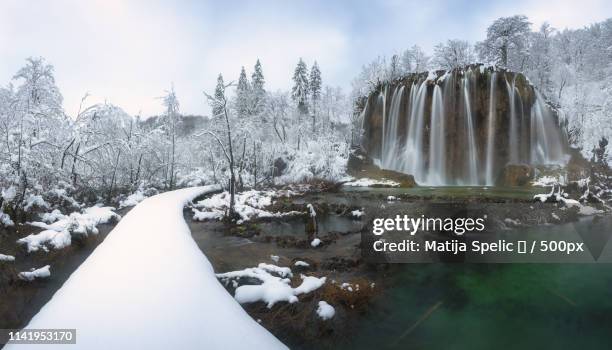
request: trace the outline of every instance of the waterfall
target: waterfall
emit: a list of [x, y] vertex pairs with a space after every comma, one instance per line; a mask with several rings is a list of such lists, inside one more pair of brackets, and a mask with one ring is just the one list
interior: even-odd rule
[[[510, 85], [506, 75], [506, 85], [508, 93], [510, 112], [510, 119], [509, 142], [509, 147], [510, 155], [509, 157], [510, 163], [516, 164], [519, 163], [519, 150], [518, 131], [515, 96], [518, 96], [515, 93], [516, 89], [515, 84], [515, 77]], [[518, 97], [520, 100], [520, 93]]]
[[531, 164], [564, 164], [567, 160], [567, 156], [564, 151], [561, 133], [553, 118], [549, 109], [540, 93], [536, 91], [536, 99], [532, 108], [531, 129]]
[[[482, 185], [493, 186], [503, 173], [506, 164], [527, 163], [535, 165], [562, 164], [567, 161], [566, 149], [567, 137], [561, 130], [552, 111], [540, 94], [514, 73], [482, 69], [476, 70], [454, 71], [446, 74], [444, 79], [426, 77], [417, 74], [408, 77], [408, 83], [401, 81], [385, 84], [376, 94], [370, 97], [362, 120], [368, 137], [361, 138], [366, 150], [370, 150], [375, 164], [382, 168], [413, 175], [418, 184], [435, 186], [446, 185]], [[508, 105], [498, 106], [505, 103], [505, 92], [508, 97]]]
[[430, 125], [429, 154], [429, 168], [427, 180], [427, 183], [431, 185], [441, 185], [446, 184], [445, 167], [446, 154], [445, 149], [444, 107], [443, 102], [442, 90], [439, 85], [435, 85], [433, 93], [431, 112]]
[[400, 115], [399, 116], [401, 101], [403, 96], [404, 86], [400, 86], [399, 88], [394, 90], [391, 100], [391, 107], [384, 123], [383, 124], [383, 138], [381, 154], [381, 163], [383, 168], [392, 168], [398, 155], [399, 139], [398, 130]]
[[467, 159], [468, 161], [468, 178], [467, 184], [472, 185], [478, 184], [478, 173], [477, 152], [474, 128], [474, 124], [470, 99], [470, 89], [471, 69], [463, 79], [463, 88], [462, 93], [464, 98], [465, 110], [465, 124], [468, 141]]
[[417, 85], [413, 85], [413, 90], [418, 86], [417, 93], [411, 94], [412, 98], [410, 102], [410, 120], [406, 145], [404, 150], [405, 158], [405, 165], [403, 169], [406, 173], [413, 174], [418, 181], [424, 182], [423, 149], [424, 120], [425, 118], [425, 108], [427, 93], [427, 83], [424, 81]]
[[494, 167], [494, 153], [493, 153], [495, 138], [495, 123], [496, 115], [495, 94], [495, 90], [497, 74], [496, 72], [493, 72], [490, 77], [489, 103], [487, 132], [486, 155], [486, 168], [485, 172], [486, 180], [486, 185], [491, 186], [495, 183], [493, 165]]

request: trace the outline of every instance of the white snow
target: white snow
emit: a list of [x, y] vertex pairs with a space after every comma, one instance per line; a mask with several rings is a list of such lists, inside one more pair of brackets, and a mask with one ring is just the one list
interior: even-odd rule
[[56, 249], [61, 249], [71, 245], [71, 235], [81, 235], [98, 234], [97, 225], [111, 222], [111, 220], [121, 220], [120, 216], [114, 212], [112, 207], [107, 207], [95, 206], [86, 209], [81, 213], [76, 212], [67, 216], [63, 215], [56, 210], [50, 213], [43, 214], [42, 219], [45, 222], [34, 222], [28, 223], [32, 226], [42, 228], [42, 232], [19, 239], [16, 243], [27, 245], [28, 252], [34, 252], [41, 249], [48, 251], [47, 244]]
[[36, 279], [42, 279], [47, 278], [51, 276], [50, 268], [50, 264], [45, 266], [37, 269], [33, 269], [30, 271], [24, 272], [20, 272], [18, 275], [19, 278], [26, 281], [32, 281]]
[[41, 215], [41, 220], [45, 223], [50, 224], [63, 219], [66, 219], [66, 216], [61, 213], [58, 209], [56, 209], [49, 213], [44, 213]]
[[237, 287], [235, 291], [235, 299], [242, 304], [244, 303], [265, 302], [269, 308], [280, 302], [294, 303], [298, 301], [297, 295], [309, 293], [321, 287], [326, 282], [326, 277], [316, 278], [318, 277], [301, 275], [302, 282], [297, 288], [292, 288], [290, 284], [290, 279], [293, 275], [290, 268], [286, 267], [279, 267], [275, 265], [260, 263], [257, 267], [217, 274], [218, 278], [227, 285], [231, 283], [235, 288], [237, 285], [236, 281], [241, 278], [249, 278], [259, 280], [262, 284], [252, 285], [242, 285]]
[[15, 261], [15, 257], [10, 255], [0, 254], [0, 261], [9, 262]]
[[314, 218], [315, 217], [317, 216], [316, 212], [313, 205], [309, 203], [308, 205], [307, 203], [307, 209], [308, 207], [310, 217]]
[[119, 203], [119, 208], [122, 208], [134, 206], [141, 202], [145, 199], [147, 198], [143, 192], [142, 190], [137, 190], [136, 192], [130, 195]]
[[25, 199], [25, 203], [24, 210], [26, 211], [30, 211], [33, 207], [44, 208], [49, 208], [49, 204], [45, 201], [41, 195], [35, 195], [31, 194]]
[[[219, 186], [208, 186], [168, 192], [146, 199], [129, 212], [108, 236], [73, 274], [25, 328], [78, 328], [78, 348], [86, 349], [277, 349], [286, 347], [248, 315], [217, 281], [212, 266], [193, 240], [183, 217], [183, 206], [200, 194], [218, 190]], [[6, 349], [39, 349], [40, 345], [20, 345], [8, 345]], [[48, 347], [62, 349], [62, 345], [49, 345]]]
[[0, 208], [0, 224], [5, 227], [14, 226], [14, 223], [8, 214], [4, 213]]
[[326, 281], [326, 277], [316, 278], [318, 277], [301, 275], [302, 282], [301, 285], [294, 289], [294, 294], [298, 295], [301, 294], [306, 294], [311, 292], [319, 288], [324, 285]]
[[51, 245], [54, 249], [61, 249], [71, 245], [71, 237], [70, 232], [66, 230], [58, 231], [48, 229], [41, 232], [37, 234], [32, 234], [18, 240], [17, 241], [18, 244], [22, 244], [27, 246], [28, 253], [37, 251], [41, 249], [47, 253], [48, 249], [46, 245], [47, 244]]
[[335, 310], [333, 306], [329, 305], [327, 302], [323, 301], [319, 301], [317, 310], [316, 311], [318, 315], [321, 319], [326, 320], [333, 318], [335, 314]]
[[321, 244], [321, 240], [319, 238], [315, 238], [310, 242], [312, 243], [310, 243], [313, 248], [316, 247], [317, 247]]
[[366, 213], [362, 210], [353, 210], [355, 211], [351, 211], [351, 216], [355, 218], [360, 218]]
[[393, 196], [388, 196], [387, 199], [387, 201], [396, 201], [397, 199], [397, 197]]
[[[255, 218], [278, 217], [297, 215], [301, 215], [302, 213], [294, 211], [283, 213], [278, 212], [274, 213], [262, 209], [273, 204], [273, 198], [289, 196], [292, 191], [263, 191], [251, 190], [235, 194], [235, 211], [241, 218], [238, 223], [241, 223]], [[193, 219], [199, 221], [222, 219], [229, 207], [230, 198], [230, 194], [226, 191], [202, 200], [195, 204], [196, 209], [193, 209], [194, 215]]]
[[279, 263], [278, 262], [280, 258], [279, 256], [275, 255], [270, 255], [271, 260], [275, 262], [275, 263]]
[[344, 183], [343, 186], [352, 187], [371, 187], [375, 186], [382, 187], [399, 187], [399, 183], [394, 181], [383, 179], [378, 180], [366, 178], [362, 178], [349, 182]]
[[566, 183], [565, 178], [561, 176], [557, 177], [551, 176], [542, 176], [533, 181], [532, 184], [533, 186], [542, 187], [546, 187], [560, 184], [562, 185]]
[[294, 266], [308, 267], [311, 265], [307, 263], [307, 262], [299, 260], [294, 263]]

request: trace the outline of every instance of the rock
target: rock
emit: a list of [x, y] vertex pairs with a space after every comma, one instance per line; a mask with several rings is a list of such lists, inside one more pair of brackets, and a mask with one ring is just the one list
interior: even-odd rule
[[408, 188], [417, 186], [416, 182], [414, 179], [413, 175], [403, 173], [391, 170], [382, 169], [375, 165], [372, 159], [369, 157], [359, 149], [354, 149], [349, 156], [349, 160], [347, 165], [348, 173], [353, 176], [360, 178], [382, 179], [389, 180], [399, 183], [401, 188]]
[[504, 186], [524, 186], [529, 184], [533, 180], [534, 176], [534, 169], [530, 165], [524, 164], [509, 164], [505, 166], [503, 174], [503, 182]]

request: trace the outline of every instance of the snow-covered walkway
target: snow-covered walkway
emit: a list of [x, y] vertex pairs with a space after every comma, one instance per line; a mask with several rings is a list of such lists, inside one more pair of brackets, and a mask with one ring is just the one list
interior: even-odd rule
[[[77, 344], [62, 346], [73, 349], [268, 349], [286, 348], [283, 344], [250, 317], [218, 282], [210, 263], [192, 239], [189, 229], [183, 218], [183, 208], [186, 203], [201, 194], [217, 190], [214, 185], [168, 192], [146, 199], [127, 214], [105, 240], [73, 274], [53, 297], [31, 321], [26, 329], [60, 328], [77, 328]], [[12, 345], [10, 349], [41, 349], [41, 345]]]

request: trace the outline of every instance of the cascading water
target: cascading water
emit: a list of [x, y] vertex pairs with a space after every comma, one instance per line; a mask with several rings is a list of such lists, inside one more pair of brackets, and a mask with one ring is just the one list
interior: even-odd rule
[[536, 100], [532, 108], [531, 129], [531, 164], [564, 164], [567, 160], [567, 156], [563, 151], [562, 133], [554, 126], [554, 121], [551, 117], [551, 111], [546, 105], [542, 96], [536, 90]]
[[427, 94], [427, 86], [425, 82], [421, 82], [420, 84], [412, 85], [412, 90], [417, 92], [411, 93], [410, 110], [409, 115], [410, 121], [408, 131], [408, 135], [404, 149], [404, 160], [397, 162], [389, 169], [402, 171], [414, 175], [417, 181], [426, 181], [423, 177], [424, 172], [423, 143], [425, 109]]
[[494, 185], [494, 151], [496, 115], [495, 92], [497, 72], [493, 72], [490, 77], [489, 104], [487, 126], [486, 151], [486, 156], [485, 183], [488, 187]]
[[392, 167], [398, 154], [399, 141], [398, 134], [398, 128], [400, 116], [399, 117], [400, 104], [403, 96], [404, 86], [401, 86], [394, 90], [391, 100], [391, 106], [388, 115], [384, 115], [384, 119], [383, 128], [384, 132], [381, 155], [381, 163], [383, 168], [388, 168]]
[[520, 94], [516, 94], [515, 78], [513, 78], [511, 84], [506, 77], [506, 85], [508, 93], [510, 108], [510, 118], [509, 139], [510, 145], [509, 143], [510, 158], [509, 156], [510, 163], [516, 164], [520, 162], [519, 157], [519, 147], [518, 124], [516, 108], [516, 99], [521, 100]]
[[431, 112], [429, 147], [429, 167], [427, 179], [427, 183], [434, 185], [442, 185], [446, 183], [445, 164], [446, 159], [445, 154], [445, 137], [444, 133], [445, 129], [444, 112], [444, 107], [442, 94], [442, 90], [439, 85], [435, 85], [433, 93]]
[[[566, 150], [567, 140], [542, 96], [529, 85], [521, 75], [482, 68], [478, 70], [467, 69], [447, 73], [442, 77], [440, 72], [435, 79], [416, 74], [405, 81], [384, 85], [380, 92], [368, 99], [362, 125], [367, 129], [362, 144], [380, 167], [413, 175], [418, 183], [424, 185], [495, 185], [507, 164], [528, 163], [534, 165], [561, 164], [567, 161]], [[508, 99], [502, 97], [507, 93]]]
[[465, 106], [465, 123], [468, 145], [467, 155], [468, 169], [468, 176], [466, 184], [471, 185], [478, 185], [478, 154], [474, 131], [474, 125], [470, 97], [470, 89], [471, 69], [466, 74], [463, 80], [463, 88], [462, 92]]

